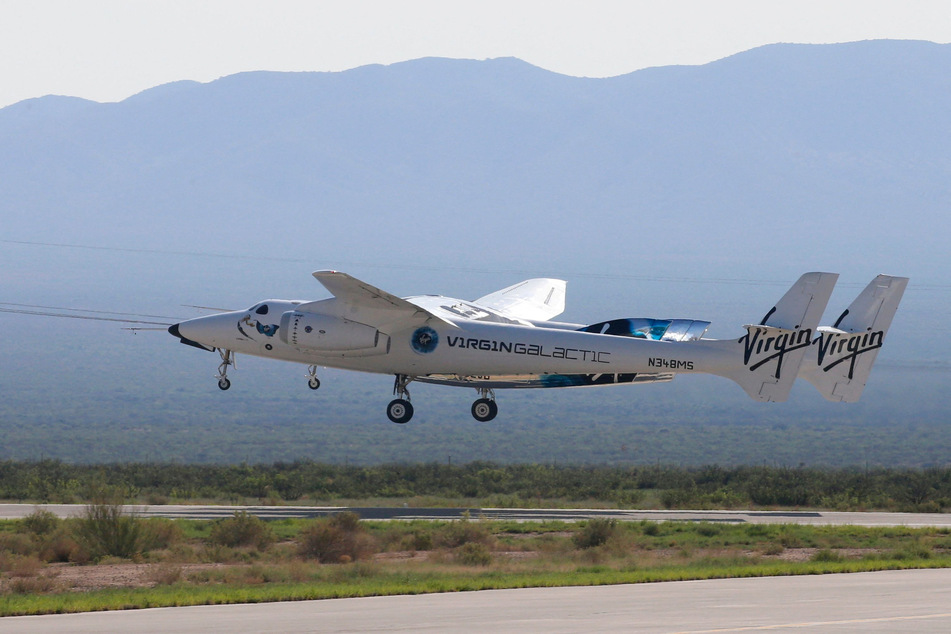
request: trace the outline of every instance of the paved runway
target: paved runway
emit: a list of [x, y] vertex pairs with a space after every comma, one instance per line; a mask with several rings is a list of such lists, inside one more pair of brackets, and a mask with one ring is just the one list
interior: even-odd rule
[[226, 632], [230, 634], [263, 632], [515, 632], [519, 634], [578, 632], [745, 632], [770, 631], [823, 632], [951, 632], [951, 570], [941, 569], [807, 576], [733, 579], [592, 587], [543, 588], [245, 605], [189, 607], [0, 619], [0, 630], [8, 634], [53, 632], [65, 634], [111, 632]]
[[[448, 508], [267, 506], [162, 505], [158, 506], [130, 506], [129, 508], [144, 517], [158, 517], [200, 519], [217, 519], [231, 516], [237, 511], [244, 511], [268, 519], [321, 517], [347, 510], [355, 511], [364, 519], [408, 520], [413, 519], [446, 520], [458, 519], [467, 509], [473, 518], [484, 517], [491, 519], [522, 521], [575, 521], [595, 517], [613, 518], [622, 521], [700, 521], [742, 523], [782, 523], [828, 525], [895, 526], [923, 527], [928, 526], [951, 527], [951, 514], [862, 512], [718, 510], [697, 511], [685, 510], [538, 509], [470, 509]], [[38, 508], [49, 510], [62, 517], [75, 516], [82, 513], [84, 505], [54, 505], [0, 504], [0, 519], [11, 519], [24, 517]]]

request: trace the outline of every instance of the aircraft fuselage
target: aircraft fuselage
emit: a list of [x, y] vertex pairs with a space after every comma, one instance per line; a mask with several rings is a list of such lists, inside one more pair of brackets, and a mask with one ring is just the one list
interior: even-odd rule
[[[290, 327], [283, 315], [298, 313], [300, 304], [284, 300], [271, 300], [258, 306], [267, 306], [267, 315], [256, 315], [254, 310], [225, 313], [189, 320], [178, 325], [181, 336], [207, 346], [268, 358], [369, 372], [423, 376], [431, 374], [469, 376], [567, 374], [602, 374], [710, 372], [732, 361], [729, 352], [713, 340], [678, 343], [515, 324], [460, 320], [454, 326], [444, 323], [429, 323], [378, 334], [374, 345], [336, 350], [322, 350], [303, 341], [290, 339], [280, 330]], [[332, 314], [327, 328], [332, 328], [334, 321], [343, 319]]]

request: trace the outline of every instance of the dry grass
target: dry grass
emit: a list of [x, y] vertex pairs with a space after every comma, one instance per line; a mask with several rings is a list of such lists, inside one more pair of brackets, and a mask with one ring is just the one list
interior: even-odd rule
[[153, 585], [170, 585], [182, 581], [184, 569], [183, 565], [165, 562], [166, 563], [155, 564], [151, 565], [145, 574], [145, 578]]
[[352, 588], [406, 585], [408, 579], [455, 578], [469, 590], [489, 578], [553, 578], [552, 583], [623, 577], [629, 573], [703, 575], [726, 575], [786, 566], [789, 571], [808, 566], [843, 567], [873, 561], [885, 566], [928, 560], [929, 565], [942, 565], [951, 551], [951, 532], [937, 530], [777, 527], [634, 523], [530, 526], [469, 520], [447, 522], [400, 524], [366, 523], [344, 514], [337, 519], [268, 524], [264, 549], [258, 539], [247, 539], [248, 545], [226, 546], [212, 539], [244, 533], [242, 517], [214, 533], [215, 523], [164, 522], [158, 528], [163, 537], [152, 542], [164, 546], [131, 559], [101, 558], [99, 565], [49, 564], [50, 540], [67, 538], [65, 524], [42, 531], [0, 534], [0, 593], [16, 596], [131, 588], [176, 592], [217, 587], [230, 588], [311, 584]]

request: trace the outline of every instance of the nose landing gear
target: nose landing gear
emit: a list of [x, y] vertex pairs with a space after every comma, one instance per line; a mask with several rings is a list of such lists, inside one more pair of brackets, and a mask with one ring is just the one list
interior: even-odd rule
[[414, 411], [412, 404], [410, 402], [410, 395], [406, 385], [414, 379], [406, 375], [397, 374], [395, 380], [393, 393], [398, 397], [390, 402], [387, 407], [387, 416], [393, 422], [399, 424], [405, 424], [412, 418]]
[[319, 380], [316, 375], [317, 367], [316, 365], [310, 365], [308, 368], [308, 385], [310, 389], [315, 390], [319, 389], [321, 384]]
[[227, 376], [227, 371], [229, 366], [235, 366], [235, 357], [231, 350], [217, 349], [223, 362], [219, 365], [217, 377], [218, 381], [218, 388], [224, 391], [227, 390], [231, 387], [231, 383]]

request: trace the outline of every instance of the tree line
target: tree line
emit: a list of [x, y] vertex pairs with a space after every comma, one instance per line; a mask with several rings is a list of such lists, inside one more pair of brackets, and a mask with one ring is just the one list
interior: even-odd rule
[[72, 464], [50, 459], [37, 461], [0, 461], [0, 499], [29, 502], [83, 503], [96, 498], [105, 489], [120, 491], [126, 500], [152, 504], [204, 500], [238, 503], [332, 503], [339, 500], [391, 500], [398, 503], [521, 507], [594, 503], [624, 508], [652, 507], [683, 508], [805, 507], [845, 510], [876, 509], [937, 512], [951, 507], [951, 468], [906, 469], [902, 468], [844, 469], [778, 466], [686, 467], [658, 465], [638, 466], [593, 466], [542, 464], [498, 464], [489, 462], [400, 464], [353, 466], [301, 461], [266, 464], [182, 464], [158, 463]]

